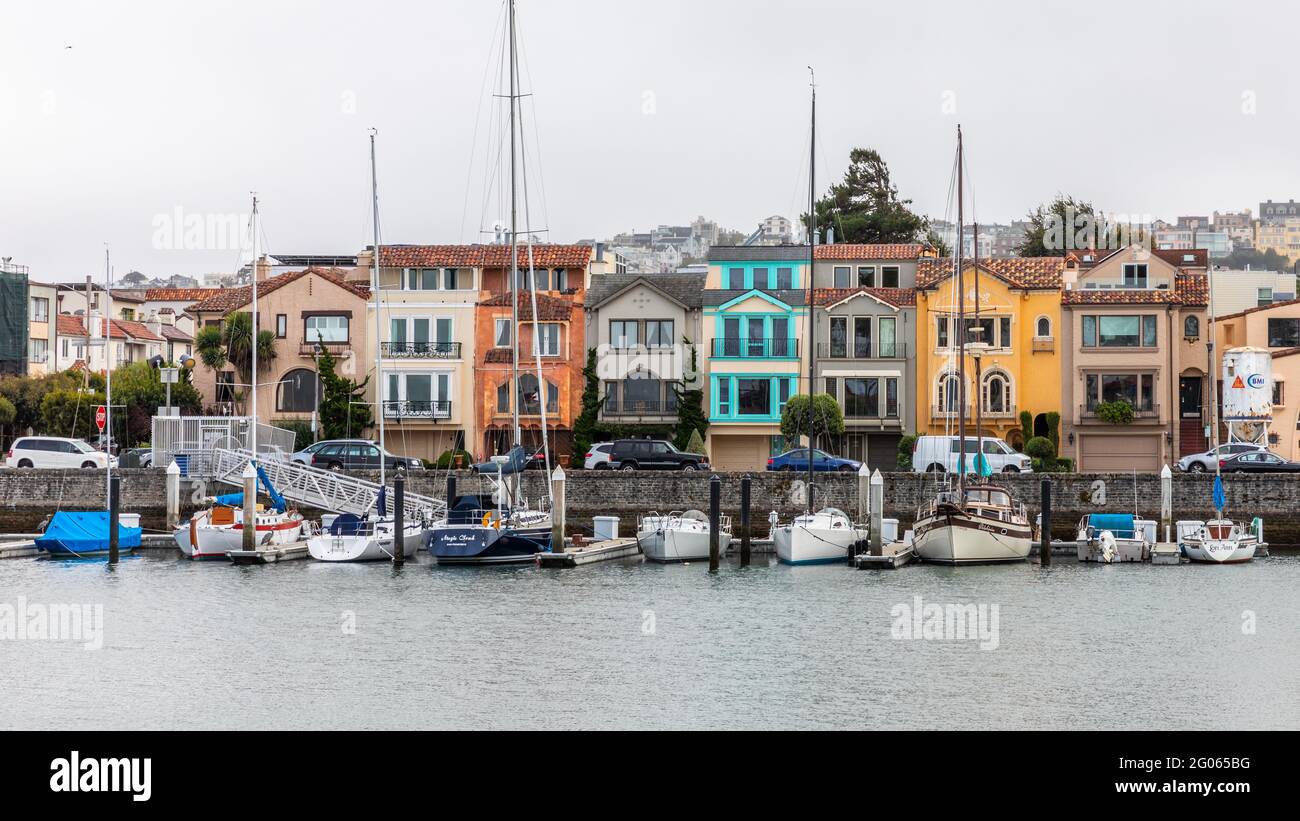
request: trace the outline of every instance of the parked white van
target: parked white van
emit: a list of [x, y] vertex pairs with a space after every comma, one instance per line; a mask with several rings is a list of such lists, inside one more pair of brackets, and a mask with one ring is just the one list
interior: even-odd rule
[[84, 441], [76, 439], [38, 436], [17, 438], [8, 452], [5, 463], [9, 468], [67, 468], [102, 469], [106, 467], [107, 455], [96, 450]]
[[[959, 446], [959, 436], [934, 436], [924, 435], [917, 438], [913, 448], [912, 463], [914, 472], [956, 472], [958, 468]], [[1030, 457], [1015, 451], [1003, 440], [990, 437], [980, 438], [967, 436], [965, 440], [966, 468], [968, 472], [975, 472], [975, 456], [981, 440], [984, 454], [993, 472], [998, 473], [1032, 472], [1032, 461]]]

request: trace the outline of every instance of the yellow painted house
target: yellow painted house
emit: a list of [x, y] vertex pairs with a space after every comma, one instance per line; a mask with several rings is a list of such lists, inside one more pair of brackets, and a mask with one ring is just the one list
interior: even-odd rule
[[[989, 346], [978, 358], [967, 355], [965, 368], [968, 432], [973, 435], [977, 395], [983, 435], [1002, 439], [1018, 449], [1025, 445], [1018, 416], [1027, 409], [1034, 418], [1034, 435], [1048, 435], [1047, 413], [1061, 413], [1061, 367], [1060, 332], [1063, 259], [1054, 257], [1035, 258], [993, 258], [965, 261], [960, 282], [965, 293], [965, 326], [982, 328], [978, 338]], [[958, 409], [963, 397], [956, 354], [958, 294], [952, 259], [921, 259], [917, 271], [916, 365], [917, 369], [916, 433], [942, 435], [956, 433]], [[971, 332], [968, 343], [977, 337]]]

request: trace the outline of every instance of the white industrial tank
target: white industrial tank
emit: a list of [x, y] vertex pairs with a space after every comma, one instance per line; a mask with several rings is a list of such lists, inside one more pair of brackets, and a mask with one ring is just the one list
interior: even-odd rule
[[1223, 393], [1223, 421], [1228, 425], [1232, 438], [1247, 441], [1258, 441], [1262, 439], [1272, 418], [1272, 405], [1273, 385], [1271, 352], [1264, 348], [1240, 347], [1224, 350], [1222, 379]]

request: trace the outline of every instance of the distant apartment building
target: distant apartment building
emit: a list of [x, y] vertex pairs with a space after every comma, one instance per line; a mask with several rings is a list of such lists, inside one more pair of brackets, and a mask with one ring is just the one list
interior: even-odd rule
[[1235, 249], [1248, 248], [1253, 247], [1254, 237], [1254, 218], [1252, 212], [1248, 209], [1238, 212], [1214, 212], [1212, 220], [1212, 229], [1217, 232], [1227, 233]]
[[1289, 260], [1293, 264], [1300, 260], [1300, 215], [1283, 217], [1268, 221], [1261, 219], [1256, 225], [1254, 244], [1255, 249], [1261, 252], [1273, 251]]
[[1300, 218], [1300, 204], [1293, 199], [1285, 203], [1269, 200], [1259, 204], [1258, 218], [1261, 223], [1275, 224], [1282, 223], [1291, 218]]
[[1203, 216], [1179, 216], [1175, 224], [1162, 223], [1160, 227], [1153, 226], [1154, 247], [1163, 250], [1182, 250], [1205, 249], [1211, 259], [1219, 259], [1228, 256], [1234, 249], [1234, 243], [1231, 234], [1225, 230], [1215, 230], [1211, 225], [1210, 218]]
[[[975, 257], [977, 245], [979, 257], [1004, 258], [1018, 256], [1018, 246], [1024, 241], [1028, 223], [1024, 221], [1013, 221], [1008, 224], [993, 224], [967, 225], [963, 235], [963, 256], [970, 258]], [[951, 248], [956, 243], [956, 225], [952, 222], [944, 220], [933, 220], [930, 227], [938, 234], [941, 240]]]

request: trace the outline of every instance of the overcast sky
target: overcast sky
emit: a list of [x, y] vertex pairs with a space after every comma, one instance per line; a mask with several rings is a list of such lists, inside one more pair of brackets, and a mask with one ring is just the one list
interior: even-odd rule
[[[1162, 217], [1256, 207], [1260, 200], [1300, 197], [1300, 85], [1293, 80], [1300, 9], [1285, 2], [805, 2], [766, 0], [519, 0], [520, 37], [535, 114], [525, 124], [539, 151], [549, 239], [569, 241], [709, 216], [727, 227], [750, 230], [769, 213], [794, 217], [805, 200], [809, 63], [816, 67], [819, 92], [819, 186], [841, 176], [849, 148], [868, 145], [881, 151], [902, 194], [933, 217], [945, 214], [956, 124], [965, 128], [976, 215], [984, 222], [1007, 221], [1062, 190], [1115, 212]], [[384, 242], [439, 243], [483, 240], [484, 185], [466, 170], [485, 155], [491, 97], [483, 82], [499, 44], [500, 0], [237, 2], [5, 2], [0, 12], [0, 255], [31, 266], [34, 280], [74, 279], [102, 269], [104, 242], [110, 243], [118, 277], [133, 268], [152, 275], [233, 270], [238, 250], [159, 248], [158, 216], [246, 214], [250, 190], [260, 192], [268, 251], [282, 253], [353, 253], [370, 241], [367, 129], [377, 127]]]

